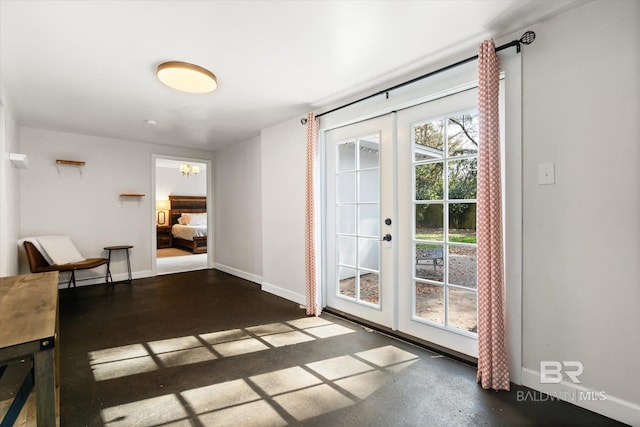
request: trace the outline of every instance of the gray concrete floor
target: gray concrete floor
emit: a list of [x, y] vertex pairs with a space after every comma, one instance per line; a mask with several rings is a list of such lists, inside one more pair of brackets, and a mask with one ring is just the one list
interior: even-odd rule
[[517, 392], [532, 390], [514, 386], [511, 392], [484, 391], [476, 382], [476, 368], [323, 313], [320, 318], [307, 318], [296, 304], [261, 291], [257, 285], [212, 269], [134, 280], [132, 285], [119, 283], [112, 288], [100, 285], [60, 291], [61, 426], [248, 426], [259, 425], [358, 426], [605, 426], [619, 423], [561, 401], [519, 400]]

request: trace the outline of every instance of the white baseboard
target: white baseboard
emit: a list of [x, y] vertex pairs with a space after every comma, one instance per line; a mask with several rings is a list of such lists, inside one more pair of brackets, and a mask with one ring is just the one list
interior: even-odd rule
[[262, 286], [262, 290], [264, 291], [297, 303], [301, 305], [306, 305], [306, 295], [302, 295], [263, 281]]
[[262, 284], [262, 277], [254, 274], [218, 263], [214, 263], [214, 268], [216, 269], [232, 275], [258, 284]]
[[[135, 279], [153, 277], [153, 275], [152, 270], [146, 270], [144, 271], [132, 272], [132, 278]], [[118, 280], [122, 281], [127, 279], [127, 273], [123, 273], [121, 274], [117, 274], [112, 277], [114, 277], [114, 281]]]
[[306, 296], [291, 291], [263, 281], [261, 276], [250, 273], [231, 267], [218, 263], [214, 263], [214, 268], [216, 269], [232, 275], [261, 285], [261, 289], [264, 291], [275, 295], [302, 305], [306, 305]]
[[[523, 368], [522, 373], [523, 385], [552, 397], [559, 399], [627, 424], [634, 426], [640, 426], [640, 405], [611, 395], [605, 390], [594, 390], [579, 384], [563, 380], [559, 383], [548, 384], [540, 382], [540, 372], [525, 368]], [[526, 393], [522, 396], [518, 396], [526, 400], [542, 400], [543, 397], [535, 393], [528, 395]]]
[[[98, 284], [105, 284], [105, 275], [89, 277], [78, 277], [78, 272], [76, 272], [76, 286], [79, 287], [88, 286]], [[58, 287], [60, 289], [66, 289], [68, 285], [69, 275], [71, 273], [61, 272]], [[141, 278], [152, 277], [152, 270], [147, 270], [143, 271], [132, 272], [132, 278], [137, 279]], [[124, 281], [128, 279], [128, 273], [119, 273], [117, 274], [112, 274], [112, 278], [114, 282]]]

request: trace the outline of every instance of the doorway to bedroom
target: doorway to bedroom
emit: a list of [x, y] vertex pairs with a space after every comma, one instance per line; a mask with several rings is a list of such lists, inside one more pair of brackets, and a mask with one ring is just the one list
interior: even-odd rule
[[209, 260], [207, 224], [209, 214], [208, 205], [210, 162], [205, 160], [161, 157], [157, 156], [154, 160], [155, 170], [155, 220], [153, 249], [155, 270], [157, 275], [204, 269], [208, 268]]

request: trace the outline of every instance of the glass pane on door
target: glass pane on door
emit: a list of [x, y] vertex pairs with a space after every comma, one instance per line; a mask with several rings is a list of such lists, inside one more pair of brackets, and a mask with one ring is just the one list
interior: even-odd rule
[[443, 204], [416, 204], [415, 209], [415, 231], [416, 239], [432, 241], [444, 241], [444, 229]]
[[448, 118], [447, 127], [448, 152], [450, 157], [457, 156], [477, 154], [479, 142], [478, 113], [474, 111], [466, 113], [454, 115]]
[[353, 268], [339, 267], [338, 272], [338, 278], [339, 286], [337, 292], [342, 296], [350, 297], [351, 298], [355, 298], [356, 294], [356, 270]]
[[358, 218], [358, 235], [364, 236], [379, 237], [380, 233], [380, 227], [379, 204], [362, 204], [358, 206], [359, 215]]
[[476, 286], [477, 275], [476, 258], [477, 245], [476, 226], [476, 209], [478, 158], [478, 129], [477, 111], [471, 111], [447, 115], [442, 118], [413, 123], [413, 139], [409, 145], [413, 150], [413, 220], [415, 225], [413, 237], [415, 261], [413, 298], [416, 318], [427, 323], [434, 323], [447, 329], [476, 334], [477, 291]]
[[336, 246], [338, 266], [338, 281], [340, 285], [336, 291], [337, 296], [352, 299], [359, 303], [378, 305], [380, 300], [380, 169], [380, 152], [379, 135], [374, 134], [341, 142], [336, 145], [336, 157], [337, 161], [335, 173], [336, 185]]
[[352, 171], [356, 169], [356, 145], [354, 141], [346, 141], [338, 145], [337, 153], [337, 171], [339, 172]]
[[416, 145], [414, 151], [414, 161], [420, 161], [430, 159], [441, 158], [443, 157], [444, 149], [444, 122], [440, 120], [416, 125], [413, 129], [413, 139]]
[[338, 233], [341, 234], [356, 235], [356, 228], [355, 230], [356, 223], [356, 205], [344, 205], [338, 207], [337, 217], [338, 229]]
[[375, 305], [379, 305], [380, 297], [379, 279], [380, 275], [376, 273], [364, 273], [360, 278], [360, 295], [359, 300]]
[[477, 333], [477, 296], [475, 291], [453, 287], [448, 287], [448, 323], [451, 327], [475, 333]]
[[415, 284], [415, 316], [435, 323], [443, 325], [444, 323], [444, 294], [442, 286], [427, 283], [417, 282]]
[[342, 173], [337, 176], [337, 198], [339, 203], [354, 203], [356, 200], [356, 190], [355, 192], [356, 175], [353, 171], [349, 173]]

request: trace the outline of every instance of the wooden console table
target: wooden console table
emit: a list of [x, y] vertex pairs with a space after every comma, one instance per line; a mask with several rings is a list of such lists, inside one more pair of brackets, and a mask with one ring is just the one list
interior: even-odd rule
[[58, 404], [55, 389], [59, 381], [57, 369], [58, 357], [57, 345], [58, 319], [58, 272], [53, 272], [6, 277], [0, 277], [0, 337], [0, 377], [8, 365], [25, 361], [32, 361], [33, 365], [0, 424], [12, 426], [32, 388], [35, 388], [37, 425], [55, 427], [57, 423]]

